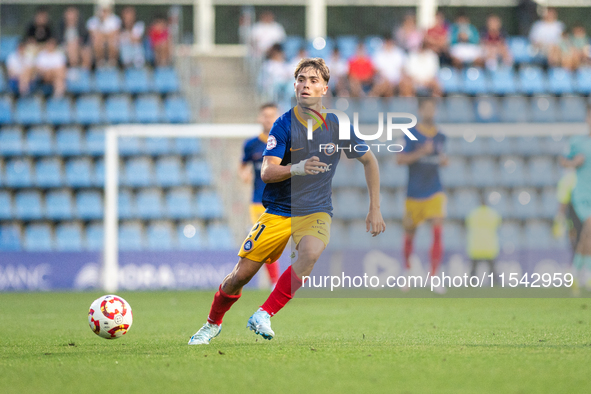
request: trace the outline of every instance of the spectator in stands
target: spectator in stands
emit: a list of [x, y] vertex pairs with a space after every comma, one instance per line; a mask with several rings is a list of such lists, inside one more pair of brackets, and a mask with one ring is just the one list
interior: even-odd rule
[[[86, 27], [90, 34], [94, 51], [95, 60], [98, 67], [102, 67], [106, 64], [110, 66], [116, 66], [118, 57], [119, 47], [119, 31], [121, 27], [121, 20], [117, 15], [113, 14], [111, 6], [102, 5], [97, 15], [90, 18], [87, 22]], [[107, 52], [107, 62], [105, 62], [105, 48]]]
[[564, 28], [564, 24], [558, 20], [557, 12], [555, 8], [546, 8], [543, 19], [536, 21], [530, 30], [529, 39], [533, 46], [539, 50], [545, 56], [551, 55], [551, 51], [556, 51], [556, 47], [560, 44], [561, 39]]
[[6, 66], [8, 75], [8, 81], [11, 91], [16, 94], [25, 95], [29, 94], [32, 89], [32, 86], [34, 82], [34, 59], [26, 50], [26, 41], [20, 41], [16, 51], [8, 55], [6, 62]]
[[293, 93], [293, 88], [292, 79], [293, 81], [292, 71], [285, 59], [285, 56], [281, 44], [275, 44], [269, 49], [267, 59], [262, 66], [260, 83], [267, 98], [271, 98], [280, 102]]
[[260, 20], [253, 25], [250, 37], [254, 54], [258, 56], [262, 56], [267, 53], [270, 48], [275, 44], [283, 42], [286, 36], [285, 30], [282, 25], [275, 21], [275, 15], [270, 11], [264, 11], [261, 15]]
[[25, 37], [29, 43], [39, 44], [43, 44], [52, 37], [52, 30], [50, 26], [49, 15], [47, 8], [42, 6], [36, 9], [35, 15], [33, 21], [27, 26]]
[[58, 39], [66, 54], [68, 63], [72, 67], [76, 67], [81, 66], [88, 69], [92, 66], [92, 51], [89, 42], [89, 34], [80, 19], [78, 9], [72, 6], [67, 8], [64, 13], [63, 18], [60, 24], [60, 29], [58, 35]]
[[588, 64], [591, 59], [591, 47], [588, 35], [587, 36], [585, 27], [582, 24], [578, 23], [573, 26], [572, 31], [572, 39], [573, 45], [577, 51], [580, 59], [579, 65], [584, 64]]
[[499, 61], [501, 61], [508, 66], [512, 65], [512, 58], [506, 42], [506, 36], [502, 29], [502, 22], [498, 15], [492, 14], [488, 16], [486, 24], [486, 29], [482, 36], [482, 40], [481, 40], [484, 52], [485, 64], [489, 70], [495, 70], [498, 66]]
[[417, 26], [416, 21], [416, 17], [414, 13], [410, 13], [405, 15], [404, 20], [401, 26], [396, 30], [395, 35], [397, 41], [401, 47], [407, 51], [414, 51], [419, 49], [422, 44], [423, 40], [423, 33]]
[[567, 30], [563, 31], [561, 40], [558, 46], [553, 48], [550, 53], [548, 59], [549, 65], [559, 67], [560, 66], [567, 69], [574, 70], [586, 61], [589, 53], [589, 43], [585, 29], [582, 25], [578, 24], [573, 27], [571, 35]]
[[396, 45], [396, 41], [388, 35], [383, 36], [383, 46], [376, 53], [373, 58], [373, 62], [377, 74], [376, 81], [372, 90], [369, 96], [380, 96], [389, 97], [393, 96], [402, 78], [402, 73], [406, 59], [406, 55], [403, 50]]
[[[328, 85], [330, 94], [337, 96], [348, 96], [347, 87], [346, 88], [347, 83], [348, 65], [347, 60], [342, 57], [337, 46], [335, 46], [329, 58], [325, 62], [330, 71], [330, 79]], [[295, 67], [291, 68], [295, 70]]]
[[405, 66], [405, 76], [401, 81], [399, 85], [400, 96], [411, 97], [418, 94], [422, 96], [429, 95], [439, 97], [443, 94], [437, 78], [440, 66], [439, 58], [435, 52], [429, 49], [424, 42], [421, 49], [410, 53]]
[[373, 87], [375, 69], [372, 61], [366, 52], [363, 44], [359, 44], [356, 54], [349, 60], [349, 66], [348, 77], [351, 96], [356, 97], [361, 97], [366, 95]]
[[40, 78], [45, 83], [50, 84], [53, 88], [54, 97], [62, 97], [65, 92], [66, 66], [67, 60], [63, 52], [58, 48], [56, 38], [50, 38], [45, 44], [44, 48], [38, 53], [36, 60], [36, 68]]
[[165, 16], [161, 15], [157, 15], [151, 25], [148, 34], [151, 47], [154, 52], [155, 65], [159, 67], [167, 66], [171, 64], [172, 50], [172, 37], [169, 30], [168, 22]]
[[481, 47], [479, 44], [479, 34], [475, 26], [471, 24], [469, 19], [465, 13], [461, 12], [456, 16], [456, 21], [451, 27], [451, 44], [450, 53], [453, 64], [457, 67], [475, 65], [482, 65], [483, 61], [483, 52]]
[[134, 7], [128, 6], [123, 9], [121, 14], [122, 24], [120, 35], [120, 51], [121, 63], [126, 67], [133, 65], [140, 68], [144, 66], [145, 62], [145, 57], [142, 42], [145, 29], [145, 25], [144, 22], [136, 20], [136, 12]]
[[444, 14], [441, 10], [436, 13], [435, 25], [429, 29], [427, 31], [424, 38], [426, 45], [438, 55], [441, 63], [449, 63], [452, 61], [449, 57], [449, 50], [450, 30]]

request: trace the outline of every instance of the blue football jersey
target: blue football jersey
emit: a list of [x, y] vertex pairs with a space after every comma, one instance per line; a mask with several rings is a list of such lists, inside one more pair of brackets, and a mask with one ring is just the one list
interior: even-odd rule
[[328, 171], [316, 175], [296, 176], [280, 182], [266, 184], [263, 196], [263, 203], [268, 213], [284, 216], [303, 216], [320, 212], [326, 212], [332, 216], [332, 193], [331, 184], [341, 155], [343, 150], [349, 159], [361, 157], [365, 152], [365, 147], [358, 147], [359, 152], [355, 151], [355, 146], [366, 143], [355, 136], [351, 128], [351, 140], [339, 140], [339, 126], [337, 117], [333, 114], [327, 114], [324, 123], [315, 125], [311, 140], [307, 140], [307, 127], [297, 111], [297, 106], [282, 115], [273, 125], [263, 156], [274, 156], [282, 159], [281, 165], [295, 164], [316, 155], [320, 161], [328, 165]]
[[243, 154], [242, 163], [247, 163], [252, 162], [254, 170], [253, 192], [252, 203], [261, 203], [265, 184], [261, 178], [261, 168], [263, 160], [263, 155], [266, 145], [266, 138], [264, 134], [262, 134], [246, 141], [243, 148]]
[[443, 190], [439, 174], [439, 154], [444, 153], [445, 136], [437, 130], [434, 135], [430, 137], [422, 133], [415, 127], [409, 130], [418, 140], [411, 140], [406, 134], [404, 138], [405, 142], [404, 153], [410, 153], [414, 151], [429, 140], [433, 141], [434, 146], [434, 150], [432, 154], [423, 157], [409, 165], [407, 192], [407, 197], [411, 198], [422, 199], [427, 198], [438, 192], [444, 191]]

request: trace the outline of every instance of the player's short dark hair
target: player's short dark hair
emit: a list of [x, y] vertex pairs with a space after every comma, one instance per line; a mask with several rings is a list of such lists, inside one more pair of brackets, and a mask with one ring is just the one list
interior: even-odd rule
[[268, 102], [260, 106], [259, 111], [259, 112], [264, 110], [268, 108], [273, 108], [277, 109], [278, 107], [276, 103], [272, 102]]
[[327, 84], [330, 78], [330, 72], [328, 67], [322, 58], [303, 58], [297, 65], [294, 74], [294, 78], [298, 79], [297, 78], [300, 73], [307, 68], [311, 68], [317, 71], [322, 77]]

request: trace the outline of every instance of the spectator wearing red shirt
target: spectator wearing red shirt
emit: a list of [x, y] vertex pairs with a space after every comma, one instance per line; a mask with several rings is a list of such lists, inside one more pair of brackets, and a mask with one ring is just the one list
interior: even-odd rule
[[502, 22], [498, 15], [492, 14], [488, 16], [486, 24], [486, 30], [482, 36], [481, 41], [484, 50], [485, 64], [491, 70], [495, 70], [497, 67], [500, 59], [507, 66], [512, 66], [512, 58], [506, 42], [505, 35], [502, 30]]
[[148, 33], [150, 44], [154, 52], [155, 62], [156, 66], [168, 66], [171, 62], [172, 47], [171, 36], [169, 32], [167, 20], [164, 16], [157, 15], [149, 29], [149, 33]]
[[349, 60], [349, 81], [351, 96], [356, 97], [365, 96], [372, 88], [375, 71], [372, 61], [367, 55], [363, 44], [360, 44], [355, 55]]
[[449, 55], [450, 33], [449, 25], [446, 20], [444, 13], [442, 11], [438, 11], [436, 15], [435, 24], [430, 28], [427, 31], [424, 38], [424, 43], [439, 56], [441, 63], [450, 63], [451, 61]]

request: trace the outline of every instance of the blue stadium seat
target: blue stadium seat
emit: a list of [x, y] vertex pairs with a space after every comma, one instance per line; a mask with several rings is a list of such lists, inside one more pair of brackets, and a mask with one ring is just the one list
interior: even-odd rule
[[159, 159], [156, 163], [155, 170], [156, 184], [162, 187], [178, 186], [184, 183], [184, 174], [181, 161], [178, 157], [164, 157]]
[[449, 161], [449, 165], [441, 168], [440, 172], [441, 176], [441, 180], [444, 185], [448, 187], [455, 187], [467, 185], [469, 181], [468, 175], [466, 171], [467, 166], [464, 160], [460, 157], [450, 157]]
[[83, 139], [82, 132], [79, 127], [75, 126], [67, 126], [59, 129], [56, 133], [56, 153], [62, 156], [78, 156], [82, 154], [83, 150]]
[[591, 94], [591, 67], [580, 67], [576, 72], [575, 79], [575, 91], [580, 94], [587, 95]]
[[105, 169], [104, 160], [100, 159], [98, 160], [97, 160], [95, 164], [94, 177], [94, 185], [98, 187], [104, 187], [105, 181]]
[[85, 250], [98, 251], [103, 249], [104, 232], [103, 223], [94, 223], [86, 226], [85, 239]]
[[120, 189], [118, 197], [118, 214], [120, 219], [128, 219], [132, 218], [136, 216], [136, 209], [135, 200], [133, 195], [130, 190], [124, 189]]
[[512, 144], [514, 153], [520, 156], [526, 157], [538, 155], [542, 152], [542, 148], [540, 142], [540, 138], [532, 136], [522, 136], [516, 138], [514, 143]]
[[584, 122], [586, 117], [586, 105], [584, 97], [574, 96], [564, 96], [559, 99], [559, 104], [560, 110], [561, 120], [565, 122]]
[[516, 36], [512, 37], [508, 37], [507, 42], [510, 52], [514, 60], [517, 64], [526, 63], [532, 62], [533, 58], [533, 53], [532, 48], [527, 37]]
[[513, 207], [513, 217], [520, 219], [528, 219], [537, 217], [539, 212], [539, 199], [537, 193], [532, 189], [517, 189], [513, 191], [511, 198]]
[[72, 105], [70, 99], [66, 98], [49, 98], [46, 103], [46, 118], [47, 122], [56, 125], [70, 124], [73, 120], [72, 112]]
[[61, 160], [56, 157], [45, 159], [37, 162], [35, 170], [35, 185], [42, 188], [47, 188], [58, 187], [63, 184], [63, 176], [62, 171]]
[[93, 156], [103, 156], [105, 148], [105, 133], [103, 129], [99, 128], [91, 127], [86, 131], [85, 148], [86, 154]]
[[186, 178], [189, 185], [196, 186], [207, 186], [212, 183], [211, 174], [211, 170], [207, 162], [203, 160], [193, 158], [188, 160], [186, 164]]
[[474, 107], [469, 97], [461, 96], [451, 96], [446, 98], [445, 103], [447, 118], [448, 122], [453, 123], [470, 123], [475, 121]]
[[188, 105], [185, 99], [181, 97], [170, 97], [165, 100], [165, 118], [168, 122], [173, 123], [188, 123], [190, 120], [190, 113]]
[[566, 69], [562, 68], [551, 68], [548, 72], [548, 91], [553, 94], [558, 95], [567, 94], [571, 94], [574, 92], [572, 72]]
[[529, 103], [527, 98], [522, 96], [510, 96], [502, 99], [501, 121], [508, 123], [523, 123], [528, 122], [530, 118], [529, 113]]
[[[378, 121], [378, 112], [384, 112], [383, 105], [382, 106], [383, 100], [372, 97], [368, 97], [359, 100], [349, 99], [349, 110], [353, 112], [357, 112], [359, 117], [359, 124], [366, 124], [377, 125]], [[352, 125], [354, 121], [354, 116], [350, 116], [350, 120]]]
[[83, 232], [81, 224], [71, 223], [66, 224], [62, 224], [57, 226], [55, 230], [55, 249], [62, 251], [79, 251], [83, 249]]
[[515, 73], [511, 67], [503, 67], [491, 72], [491, 81], [490, 90], [492, 94], [499, 95], [508, 95], [517, 93], [517, 85], [515, 79]]
[[465, 156], [469, 157], [474, 156], [478, 156], [482, 155], [486, 153], [485, 144], [486, 139], [482, 137], [474, 137], [474, 139], [458, 138], [460, 150], [459, 154]]
[[312, 40], [308, 41], [306, 48], [309, 57], [320, 57], [324, 59], [328, 59], [334, 48], [334, 41], [329, 37], [325, 37], [325, 46], [322, 48], [315, 48]]
[[22, 97], [16, 101], [15, 116], [15, 121], [20, 124], [25, 125], [30, 125], [39, 124], [44, 121], [44, 115], [42, 107], [42, 103], [40, 98], [35, 96], [28, 97]]
[[333, 201], [334, 213], [339, 219], [347, 220], [358, 219], [366, 215], [366, 208], [368, 205], [364, 200], [365, 195], [363, 195], [357, 190], [353, 190], [349, 188], [335, 193], [333, 195]]
[[37, 126], [30, 129], [29, 130], [26, 135], [26, 149], [28, 154], [34, 156], [45, 156], [53, 154], [53, 134], [51, 129], [47, 126]]
[[448, 117], [445, 100], [440, 98], [437, 102], [437, 104], [435, 116], [435, 122], [438, 123], [448, 123]]
[[9, 124], [13, 123], [13, 117], [14, 119], [13, 110], [13, 106], [12, 99], [8, 96], [0, 96], [0, 125], [5, 124]]
[[541, 140], [541, 145], [543, 149], [543, 153], [554, 156], [560, 155], [564, 155], [566, 148], [567, 150], [569, 138], [568, 137], [564, 137], [560, 135], [552, 135], [554, 136], [543, 138], [545, 137], [539, 137]]
[[299, 51], [305, 44], [303, 40], [300, 36], [287, 36], [282, 44], [286, 60], [290, 60], [297, 55]]
[[3, 69], [0, 68], [0, 92], [5, 92], [3, 91], [7, 90], [7, 86], [6, 77]]
[[455, 68], [446, 67], [442, 67], [439, 72], [439, 80], [443, 90], [447, 94], [451, 94], [458, 93], [462, 91], [462, 84], [460, 74]]
[[7, 220], [12, 219], [13, 215], [12, 202], [12, 196], [8, 191], [0, 189], [0, 220]]
[[523, 249], [523, 232], [520, 225], [515, 222], [508, 222], [504, 221], [501, 225], [499, 231], [499, 239], [500, 245], [503, 251], [511, 251], [509, 250], [517, 251]]
[[137, 216], [142, 219], [155, 219], [163, 217], [162, 195], [160, 190], [153, 190], [150, 189], [146, 190], [141, 190], [137, 195], [136, 203], [137, 212]]
[[31, 251], [47, 251], [52, 250], [54, 245], [52, 237], [52, 233], [51, 228], [49, 224], [32, 224], [25, 227], [24, 245], [26, 250]]
[[547, 250], [552, 248], [555, 244], [552, 234], [551, 226], [545, 222], [537, 220], [533, 221], [530, 221], [526, 224], [524, 234], [525, 248], [531, 250]]
[[[0, 131], [0, 156], [21, 156], [24, 150], [23, 137], [22, 129], [17, 126], [4, 126]], [[2, 110], [0, 107], [0, 112]]]
[[178, 78], [176, 72], [173, 68], [163, 67], [157, 67], [154, 72], [154, 88], [156, 92], [163, 94], [174, 93], [179, 91], [179, 83]]
[[477, 122], [498, 122], [500, 118], [500, 110], [499, 99], [492, 97], [478, 97], [474, 99], [476, 119]]
[[167, 193], [165, 200], [165, 208], [166, 216], [173, 219], [188, 219], [192, 217], [194, 211], [193, 208], [193, 197], [191, 191], [188, 189], [173, 189]]
[[152, 185], [153, 173], [153, 168], [151, 160], [149, 158], [142, 157], [138, 158], [132, 158], [126, 162], [123, 180], [125, 185], [136, 187], [143, 187]]
[[124, 250], [134, 251], [141, 250], [145, 244], [143, 228], [140, 223], [124, 223], [119, 226], [119, 246], [120, 250]]
[[[406, 166], [397, 165], [396, 163], [390, 160], [384, 164], [381, 173], [381, 182], [383, 186], [394, 188], [401, 187], [407, 184], [408, 172]], [[337, 170], [337, 175], [339, 172]]]
[[146, 93], [152, 90], [152, 82], [148, 70], [145, 68], [128, 68], [125, 72], [124, 77], [124, 81], [125, 91], [132, 94], [137, 94]]
[[5, 179], [4, 184], [9, 187], [17, 188], [22, 187], [28, 187], [32, 186], [32, 177], [33, 179], [32, 170], [32, 166], [29, 160], [14, 159], [10, 161], [6, 162], [5, 169]]
[[172, 225], [169, 223], [159, 223], [148, 226], [147, 233], [147, 245], [148, 249], [153, 250], [168, 250], [172, 249], [175, 245], [174, 232]]
[[22, 249], [21, 233], [18, 225], [12, 224], [7, 224], [3, 225], [0, 225], [0, 251], [17, 251]]
[[81, 219], [86, 220], [102, 219], [103, 215], [103, 208], [102, 193], [95, 191], [82, 191], [77, 193], [76, 198], [76, 216]]
[[534, 122], [547, 123], [551, 123], [557, 121], [557, 107], [555, 98], [550, 96], [539, 96], [537, 97], [533, 97], [530, 103], [532, 120]]
[[130, 96], [124, 95], [118, 95], [116, 96], [109, 96], [105, 101], [105, 116], [108, 123], [116, 124], [121, 123], [130, 123], [134, 121], [135, 117], [133, 113]]
[[481, 157], [472, 160], [470, 167], [472, 184], [477, 187], [488, 187], [497, 185], [498, 181], [498, 174], [495, 162], [491, 158]]
[[67, 72], [66, 81], [66, 86], [68, 91], [74, 94], [86, 94], [90, 93], [93, 89], [93, 85], [91, 77], [90, 71], [82, 68], [69, 68]]
[[162, 121], [162, 106], [161, 102], [159, 98], [155, 96], [143, 96], [137, 98], [135, 102], [135, 108], [136, 120], [140, 123], [157, 123]]
[[533, 66], [525, 66], [520, 69], [518, 74], [520, 82], [519, 91], [524, 94], [530, 95], [535, 94], [543, 94], [546, 90], [546, 82], [544, 73], [541, 68]]
[[145, 139], [144, 144], [144, 153], [155, 156], [164, 155], [172, 153], [171, 145], [172, 143], [171, 138], [161, 137], [163, 138], [154, 137], [150, 137]]
[[91, 160], [87, 158], [78, 158], [67, 161], [65, 167], [65, 182], [69, 187], [78, 188], [91, 187], [93, 184], [93, 164]]
[[502, 157], [499, 162], [500, 168], [500, 174], [499, 179], [502, 185], [508, 187], [514, 187], [518, 186], [523, 185], [525, 181], [523, 160], [519, 158], [515, 157]]
[[0, 62], [4, 63], [12, 52], [15, 52], [18, 47], [18, 44], [20, 40], [20, 36], [16, 35], [3, 35], [0, 39]]
[[370, 35], [365, 37], [363, 41], [365, 48], [366, 52], [370, 57], [374, 56], [377, 51], [382, 48], [383, 44], [382, 38], [380, 36], [374, 35]]
[[454, 193], [449, 200], [448, 212], [451, 218], [463, 219], [475, 208], [480, 205], [480, 198], [477, 189], [461, 189]]
[[106, 94], [111, 94], [118, 93], [122, 91], [122, 85], [120, 72], [115, 68], [100, 68], [95, 71], [95, 88], [99, 93]]
[[72, 199], [71, 195], [69, 191], [53, 190], [48, 192], [45, 198], [46, 214], [46, 218], [53, 220], [65, 220], [72, 219], [73, 215]]
[[462, 147], [461, 137], [455, 138], [457, 137], [448, 137], [445, 141], [445, 153], [451, 156], [463, 156]]
[[558, 180], [556, 168], [551, 158], [542, 156], [540, 157], [536, 157], [530, 160], [529, 164], [528, 173], [529, 175], [527, 180], [529, 184], [536, 187], [549, 186], [555, 186]]
[[15, 199], [15, 217], [21, 220], [27, 220], [42, 219], [44, 216], [44, 211], [42, 203], [42, 197], [40, 192], [36, 191], [25, 191], [16, 194]]
[[471, 95], [485, 94], [489, 92], [490, 89], [489, 86], [490, 83], [487, 75], [483, 69], [475, 67], [470, 67], [465, 69], [462, 74], [463, 80], [463, 93]]
[[118, 142], [119, 154], [122, 156], [136, 156], [140, 155], [143, 151], [144, 146], [143, 142], [144, 142], [142, 138], [136, 137], [124, 137], [118, 138]]
[[221, 199], [217, 193], [208, 191], [202, 191], [197, 194], [196, 201], [196, 217], [207, 220], [216, 219], [221, 219], [223, 216], [223, 207], [221, 201]]
[[460, 224], [453, 222], [445, 222], [443, 228], [443, 243], [447, 250], [462, 251], [465, 246], [465, 242], [466, 238], [464, 228]]
[[[355, 54], [358, 44], [358, 37], [353, 35], [348, 35], [344, 36], [338, 36], [336, 39], [336, 44], [342, 58], [347, 60]], [[294, 53], [297, 53], [297, 49]]]
[[227, 250], [235, 248], [236, 246], [233, 240], [233, 237], [230, 229], [227, 225], [219, 224], [215, 224], [207, 227], [207, 233], [208, 245], [210, 249], [217, 250]]
[[205, 248], [206, 244], [202, 229], [198, 226], [190, 224], [179, 224], [177, 231], [177, 236], [179, 249], [184, 250], [201, 250]]
[[102, 122], [103, 116], [102, 105], [101, 100], [98, 96], [92, 95], [85, 96], [80, 96], [77, 100], [75, 106], [75, 117], [77, 122], [84, 125], [97, 124]]
[[385, 107], [386, 112], [401, 112], [414, 114], [416, 117], [418, 113], [418, 99], [415, 97], [393, 97], [386, 100]]
[[397, 193], [382, 192], [381, 195], [381, 206], [383, 215], [385, 220], [392, 219], [396, 219], [400, 220], [405, 210], [405, 197], [404, 193], [396, 192]]
[[484, 193], [488, 193], [487, 200], [491, 207], [496, 210], [499, 215], [503, 218], [508, 218], [512, 216], [513, 208], [512, 204], [510, 200], [510, 196], [502, 189], [497, 189], [489, 193], [487, 192]]
[[540, 214], [541, 218], [548, 219], [553, 219], [558, 211], [559, 205], [556, 194], [555, 188], [547, 188], [543, 190], [541, 198]]

